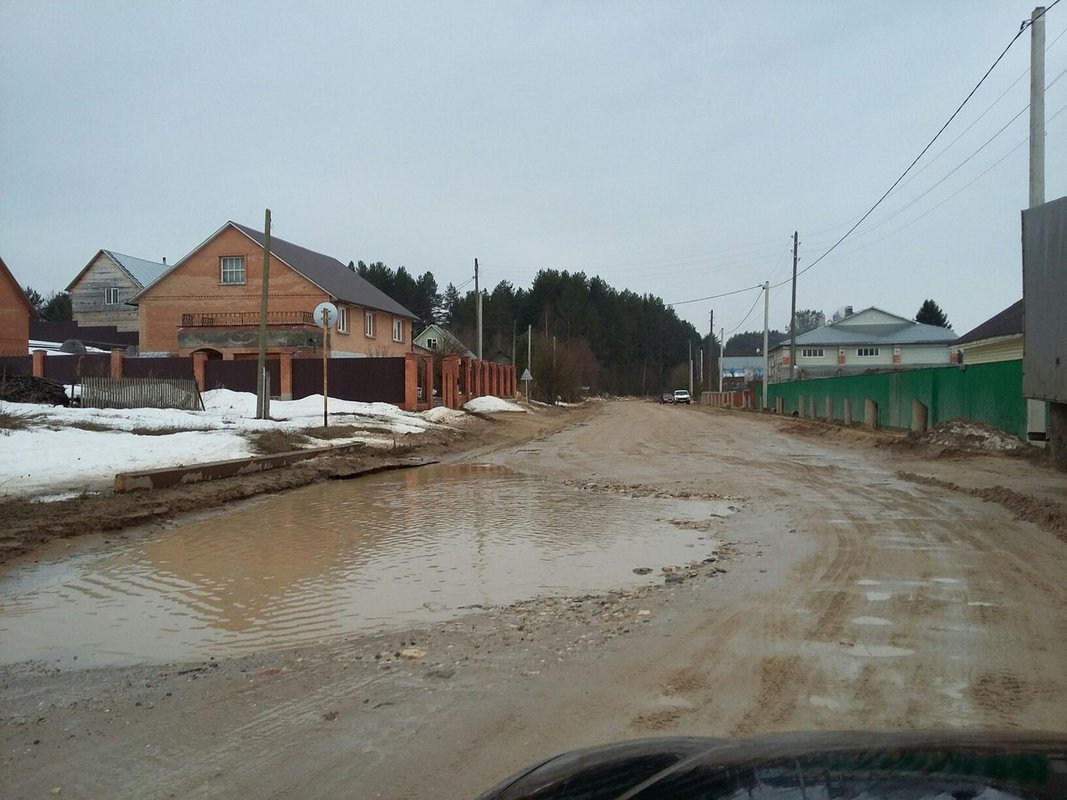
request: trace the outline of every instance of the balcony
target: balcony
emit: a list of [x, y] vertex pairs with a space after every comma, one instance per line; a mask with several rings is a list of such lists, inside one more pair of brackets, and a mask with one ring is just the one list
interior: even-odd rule
[[[200, 313], [182, 314], [181, 328], [223, 328], [258, 327], [260, 323], [260, 312], [216, 312], [214, 313]], [[312, 312], [296, 311], [268, 311], [266, 322], [268, 326], [315, 326]]]
[[[226, 353], [249, 353], [258, 351], [260, 314], [256, 312], [205, 312], [181, 314], [181, 325], [177, 333], [179, 350], [186, 351], [204, 349], [215, 350]], [[315, 324], [312, 312], [296, 311], [276, 311], [267, 313], [266, 345], [271, 351], [282, 350], [293, 352], [322, 352], [322, 330]]]

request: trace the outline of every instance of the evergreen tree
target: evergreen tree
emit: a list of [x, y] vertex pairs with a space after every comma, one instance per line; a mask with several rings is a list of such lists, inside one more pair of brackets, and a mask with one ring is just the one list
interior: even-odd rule
[[919, 323], [932, 325], [950, 329], [951, 325], [945, 313], [935, 301], [931, 299], [925, 299], [915, 317], [915, 321]]

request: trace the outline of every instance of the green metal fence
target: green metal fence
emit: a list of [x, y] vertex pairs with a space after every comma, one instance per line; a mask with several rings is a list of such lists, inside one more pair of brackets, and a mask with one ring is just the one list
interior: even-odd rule
[[851, 422], [863, 422], [867, 400], [877, 403], [877, 419], [879, 427], [909, 429], [912, 425], [913, 400], [926, 407], [928, 428], [950, 419], [961, 418], [984, 423], [1025, 440], [1027, 436], [1026, 400], [1022, 397], [1022, 360], [986, 364], [906, 370], [771, 384], [768, 390], [768, 405], [773, 410], [779, 397], [782, 401], [782, 413], [809, 416], [825, 419], [827, 397], [830, 401], [830, 420], [843, 421], [845, 399], [851, 402]]

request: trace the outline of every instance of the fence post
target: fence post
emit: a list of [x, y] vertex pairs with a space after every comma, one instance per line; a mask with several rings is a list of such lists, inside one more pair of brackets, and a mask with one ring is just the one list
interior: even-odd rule
[[202, 392], [206, 390], [206, 362], [208, 358], [207, 354], [203, 352], [194, 352], [192, 355], [193, 369], [193, 374], [199, 390]]
[[41, 378], [45, 377], [45, 369], [46, 351], [41, 349], [37, 349], [32, 352], [32, 377]]
[[832, 397], [828, 396], [824, 398], [824, 415], [827, 422], [833, 421], [833, 402]]
[[408, 411], [417, 411], [418, 366], [419, 355], [413, 352], [406, 352], [404, 355], [405, 362], [404, 369], [404, 398], [402, 409]]
[[878, 406], [876, 402], [868, 398], [865, 401], [865, 407], [864, 424], [873, 429], [877, 429], [878, 425]]
[[293, 360], [293, 353], [279, 353], [280, 362], [279, 367], [280, 376], [279, 397], [282, 400], [293, 400], [292, 374]]
[[455, 409], [459, 407], [458, 400], [459, 357], [455, 354], [448, 354], [442, 360], [442, 401], [446, 408]]
[[912, 400], [911, 432], [923, 433], [927, 430], [928, 420], [928, 410], [927, 406], [917, 400]]
[[843, 400], [843, 421], [846, 426], [850, 426], [852, 423], [852, 403], [850, 399], [847, 398]]
[[124, 357], [124, 350], [115, 348], [110, 351], [110, 377], [113, 379], [120, 379], [123, 377]]

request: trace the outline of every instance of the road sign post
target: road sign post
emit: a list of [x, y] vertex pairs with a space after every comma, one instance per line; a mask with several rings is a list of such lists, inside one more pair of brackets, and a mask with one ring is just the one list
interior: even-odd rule
[[328, 301], [317, 304], [313, 312], [313, 318], [316, 324], [323, 329], [323, 428], [328, 427], [328, 352], [330, 344], [330, 330], [336, 324], [338, 313], [336, 306]]

